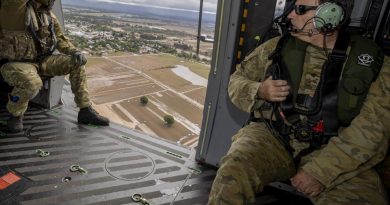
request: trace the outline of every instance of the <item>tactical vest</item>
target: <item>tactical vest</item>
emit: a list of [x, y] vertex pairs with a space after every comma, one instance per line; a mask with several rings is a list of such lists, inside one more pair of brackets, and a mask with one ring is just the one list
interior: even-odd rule
[[[344, 64], [342, 73], [337, 88], [337, 98], [330, 101], [337, 106], [337, 119], [332, 119], [339, 122], [339, 126], [348, 126], [355, 117], [359, 114], [372, 83], [376, 80], [383, 65], [384, 55], [381, 49], [372, 40], [366, 39], [360, 36], [352, 36], [349, 43], [350, 49], [348, 58]], [[282, 58], [278, 59], [283, 61], [291, 77], [290, 81], [294, 81], [299, 82], [302, 75], [303, 65], [308, 44], [295, 38], [290, 38], [285, 42], [281, 51]], [[375, 167], [381, 177], [382, 181], [387, 189], [390, 190], [390, 153], [389, 150], [386, 157], [380, 164]], [[302, 157], [319, 148], [316, 144], [316, 139], [311, 139], [309, 147], [301, 151], [294, 159], [295, 164], [298, 165]], [[288, 142], [281, 141], [287, 150], [292, 150]], [[299, 88], [298, 83], [293, 92], [296, 97]], [[322, 140], [317, 140], [320, 142], [327, 142]], [[325, 135], [320, 137], [327, 138]]]
[[[372, 40], [366, 39], [360, 36], [352, 36], [349, 41], [350, 51], [343, 67], [341, 63], [342, 72], [340, 80], [336, 79], [336, 96], [332, 99], [320, 99], [321, 103], [326, 101], [330, 101], [330, 104], [335, 104], [337, 113], [336, 118], [338, 119], [328, 119], [328, 122], [333, 120], [338, 122], [339, 126], [348, 126], [355, 117], [359, 114], [372, 82], [375, 81], [381, 69], [384, 59], [384, 55], [380, 47], [375, 44]], [[298, 39], [289, 37], [284, 42], [281, 49], [281, 57], [278, 61], [283, 61], [284, 67], [287, 71], [289, 75], [288, 80], [293, 89], [292, 94], [292, 104], [296, 104], [299, 86], [301, 80], [306, 51], [308, 44]], [[324, 110], [323, 106], [317, 111], [319, 112]], [[327, 74], [321, 73], [322, 77]], [[313, 115], [317, 113], [312, 113]]]
[[43, 56], [50, 54], [54, 51], [56, 43], [53, 20], [49, 12], [38, 12], [34, 9], [32, 0], [1, 0], [0, 11], [0, 59], [10, 61], [36, 61]]

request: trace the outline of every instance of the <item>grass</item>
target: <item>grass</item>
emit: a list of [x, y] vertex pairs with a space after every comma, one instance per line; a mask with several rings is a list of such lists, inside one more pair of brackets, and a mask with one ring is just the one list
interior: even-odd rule
[[[151, 69], [156, 69], [160, 68], [173, 67], [176, 65], [182, 65], [189, 68], [193, 72], [201, 76], [207, 80], [209, 75], [210, 69], [210, 65], [189, 61], [183, 58], [180, 58], [172, 55], [166, 54], [159, 54], [155, 55], [145, 55], [133, 56], [129, 56], [129, 58], [133, 58], [137, 65], [131, 65], [137, 67], [145, 67], [142, 63], [149, 64]], [[97, 57], [92, 58], [88, 58], [88, 62], [86, 66], [89, 67], [93, 67], [100, 63], [107, 63], [107, 60]], [[127, 53], [120, 52], [112, 55], [113, 56], [125, 56]]]

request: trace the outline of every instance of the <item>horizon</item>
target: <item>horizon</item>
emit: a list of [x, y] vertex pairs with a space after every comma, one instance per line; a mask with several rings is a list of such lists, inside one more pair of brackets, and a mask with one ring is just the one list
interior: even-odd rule
[[[110, 0], [63, 0], [63, 5], [74, 6], [80, 8], [85, 8], [94, 9], [98, 11], [106, 12], [123, 13], [136, 15], [141, 16], [156, 18], [164, 19], [173, 21], [194, 23], [198, 21], [199, 15], [199, 11], [183, 8], [172, 8], [164, 6], [156, 5], [148, 5], [131, 2], [124, 2], [125, 0], [118, 1]], [[205, 11], [207, 12], [203, 12], [203, 17], [202, 19], [203, 23], [210, 25], [215, 25], [216, 13]], [[177, 0], [169, 0], [171, 3]], [[138, 0], [141, 1], [149, 1], [147, 0]]]
[[[86, 0], [84, 1], [91, 2], [98, 2], [112, 4], [120, 4], [124, 5], [141, 7], [161, 9], [177, 11], [181, 11], [197, 13], [199, 12], [199, 8], [200, 4], [199, 0], [187, 0], [185, 4], [181, 4], [184, 2], [180, 0], [163, 0], [162, 3], [156, 4], [156, 2], [152, 0]], [[216, 15], [217, 0], [209, 0], [213, 2], [204, 2], [203, 9], [203, 13], [206, 14]], [[71, 4], [72, 0], [63, 0], [63, 4], [73, 5]], [[112, 8], [108, 8], [106, 9], [110, 9]], [[152, 3], [147, 3], [150, 2]]]

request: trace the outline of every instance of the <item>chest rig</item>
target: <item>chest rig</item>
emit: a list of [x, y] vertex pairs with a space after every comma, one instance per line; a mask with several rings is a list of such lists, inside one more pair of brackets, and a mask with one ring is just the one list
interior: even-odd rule
[[[298, 93], [299, 87], [301, 81], [306, 53], [307, 43], [287, 35], [281, 38], [275, 50], [269, 57], [273, 62], [267, 70], [267, 75], [272, 75], [274, 79], [280, 79], [288, 81], [291, 88], [290, 93], [285, 101], [280, 103], [273, 104], [276, 121], [274, 126], [278, 131], [280, 137], [289, 150], [293, 149], [287, 143], [290, 139], [291, 133], [297, 141], [310, 143], [310, 148], [299, 154], [304, 155], [318, 148], [327, 143], [331, 137], [338, 135], [338, 128], [349, 126], [351, 122], [359, 113], [371, 85], [376, 79], [382, 66], [384, 57], [382, 50], [373, 42], [360, 36], [350, 36], [340, 32], [332, 53], [328, 55], [328, 58], [322, 66], [320, 80], [317, 86], [314, 96], [307, 95]], [[350, 48], [348, 56], [346, 51]]]
[[38, 9], [37, 3], [31, 0], [1, 0], [0, 11], [0, 59], [4, 61], [30, 61], [34, 62], [43, 58], [48, 55], [52, 54], [55, 49], [57, 42], [54, 29], [54, 20], [49, 11], [41, 10]]
[[50, 11], [46, 10], [42, 10], [38, 9], [35, 5], [30, 5], [30, 3], [27, 7], [26, 24], [28, 27], [36, 45], [38, 53], [38, 58], [39, 60], [53, 53], [56, 47], [57, 41], [55, 34], [54, 21]]

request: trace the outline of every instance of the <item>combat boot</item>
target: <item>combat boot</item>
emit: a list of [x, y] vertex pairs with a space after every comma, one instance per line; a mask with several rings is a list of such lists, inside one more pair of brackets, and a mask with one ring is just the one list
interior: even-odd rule
[[7, 131], [10, 133], [18, 133], [22, 131], [23, 129], [23, 115], [16, 117], [11, 114], [8, 120], [7, 121]]
[[103, 126], [108, 126], [109, 124], [109, 119], [100, 115], [91, 107], [93, 106], [91, 106], [84, 108], [80, 109], [79, 113], [78, 114], [78, 123], [83, 124], [89, 124]]

